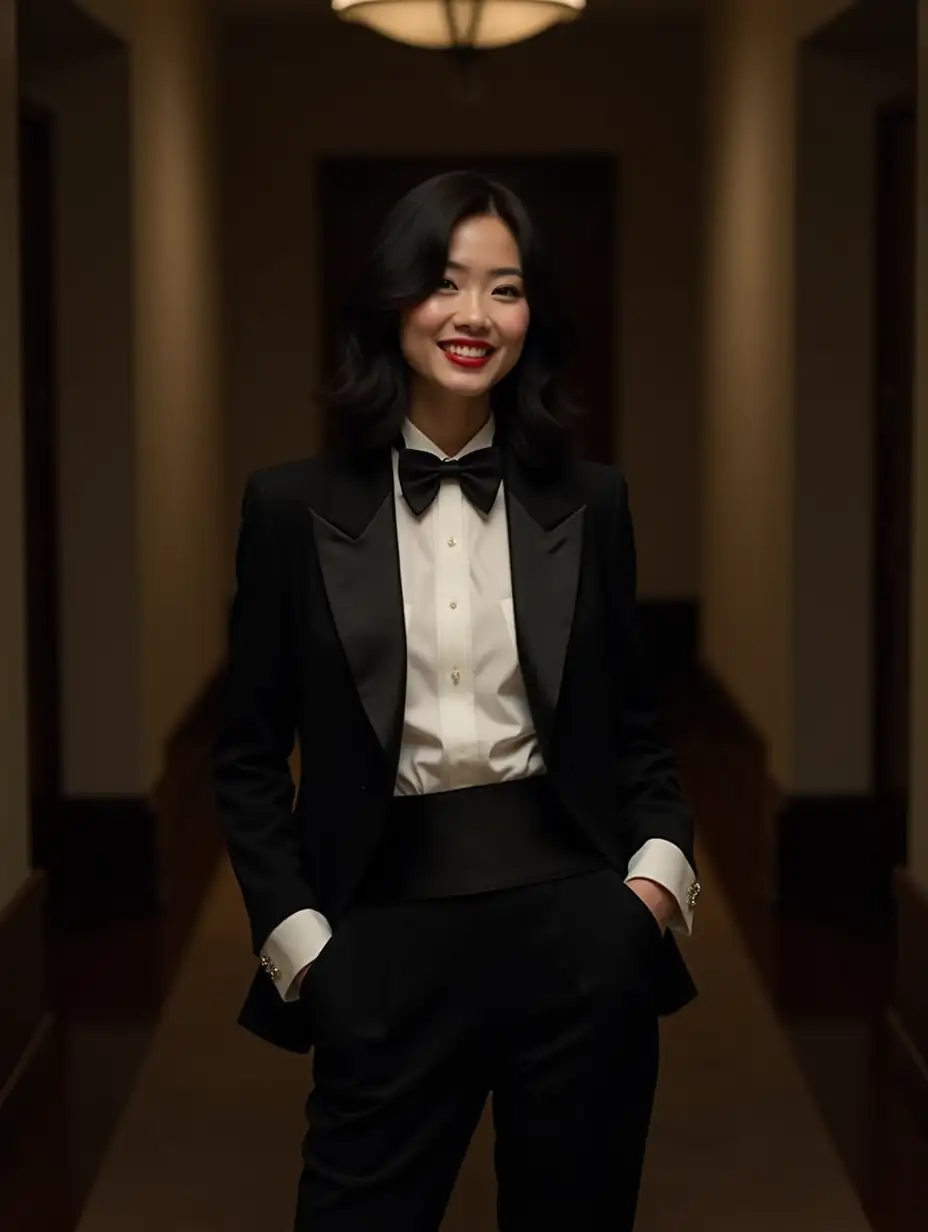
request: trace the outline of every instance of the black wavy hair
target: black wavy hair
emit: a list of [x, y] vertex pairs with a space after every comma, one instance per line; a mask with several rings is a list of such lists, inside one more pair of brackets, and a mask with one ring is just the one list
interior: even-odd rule
[[477, 216], [495, 214], [511, 230], [519, 250], [531, 320], [518, 364], [490, 392], [499, 437], [530, 468], [547, 470], [567, 457], [578, 409], [564, 390], [564, 371], [569, 351], [569, 324], [545, 261], [539, 236], [521, 200], [509, 188], [477, 172], [464, 170], [441, 174], [416, 186], [397, 203], [383, 224], [370, 255], [345, 302], [341, 318], [340, 363], [332, 383], [322, 391], [322, 403], [335, 439], [350, 450], [361, 454], [379, 450], [397, 440], [409, 403], [410, 371], [400, 345], [400, 315], [428, 299], [445, 274], [452, 233], [461, 222]]

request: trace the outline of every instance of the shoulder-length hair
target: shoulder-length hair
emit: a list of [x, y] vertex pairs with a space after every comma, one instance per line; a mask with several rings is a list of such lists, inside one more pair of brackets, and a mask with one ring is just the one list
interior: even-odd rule
[[445, 274], [452, 233], [461, 222], [480, 215], [494, 214], [510, 228], [519, 250], [531, 320], [519, 361], [490, 393], [499, 437], [532, 469], [547, 469], [566, 457], [577, 410], [562, 387], [569, 345], [568, 324], [548, 269], [537, 232], [522, 202], [509, 188], [474, 171], [456, 171], [434, 177], [413, 188], [393, 208], [382, 227], [370, 255], [344, 304], [341, 322], [341, 357], [336, 376], [321, 398], [335, 436], [352, 451], [367, 452], [381, 449], [397, 439], [409, 404], [410, 372], [400, 344], [401, 315], [431, 296]]

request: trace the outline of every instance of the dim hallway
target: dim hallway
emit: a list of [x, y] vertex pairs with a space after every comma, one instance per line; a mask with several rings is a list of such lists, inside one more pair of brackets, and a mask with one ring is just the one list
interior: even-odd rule
[[[232, 874], [224, 861], [213, 883], [173, 989], [79, 1225], [80, 1232], [220, 1232], [289, 1230], [310, 1071], [308, 1060], [270, 1048], [235, 1026], [235, 1013], [253, 970], [246, 925]], [[864, 1232], [869, 1226], [724, 901], [707, 855], [701, 854], [703, 893], [697, 931], [685, 950], [702, 993], [696, 1004], [663, 1024], [663, 1070], [643, 1185], [639, 1224], [641, 1232], [681, 1227], [731, 1232]], [[493, 1227], [492, 1139], [488, 1109], [463, 1167], [443, 1228], [448, 1232], [475, 1232]]]

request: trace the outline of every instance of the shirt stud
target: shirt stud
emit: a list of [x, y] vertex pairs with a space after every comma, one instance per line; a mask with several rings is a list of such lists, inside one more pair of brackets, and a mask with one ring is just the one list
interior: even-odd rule
[[461, 675], [460, 670], [456, 668], [450, 672], [450, 677], [454, 685], [456, 686], [460, 683]]

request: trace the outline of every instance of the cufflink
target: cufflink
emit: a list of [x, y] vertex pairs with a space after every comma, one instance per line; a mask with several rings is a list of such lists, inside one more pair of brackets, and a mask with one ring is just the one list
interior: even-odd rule
[[260, 966], [270, 977], [273, 981], [279, 981], [281, 977], [281, 972], [274, 962], [266, 955], [262, 954], [260, 958]]
[[687, 905], [689, 909], [693, 909], [701, 889], [700, 883], [697, 881], [693, 881], [690, 885], [687, 891]]

